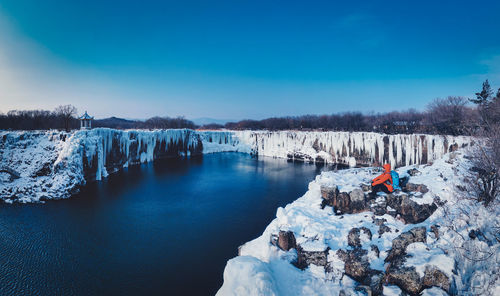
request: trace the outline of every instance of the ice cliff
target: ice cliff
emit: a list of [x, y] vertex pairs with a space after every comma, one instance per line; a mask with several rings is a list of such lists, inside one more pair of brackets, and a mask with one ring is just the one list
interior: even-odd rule
[[117, 130], [102, 128], [76, 131], [68, 133], [57, 131], [38, 131], [0, 132], [0, 199], [9, 202], [17, 201], [26, 202], [69, 197], [73, 193], [88, 180], [100, 180], [110, 173], [130, 165], [152, 161], [159, 158], [172, 157], [185, 157], [196, 154], [234, 151], [272, 157], [286, 158], [299, 161], [337, 163], [350, 166], [369, 165], [374, 163], [389, 162], [394, 165], [406, 165], [426, 163], [438, 158], [448, 152], [469, 144], [469, 138], [432, 135], [388, 135], [365, 132], [306, 132], [284, 131], [271, 132], [251, 131], [196, 131], [184, 129], [176, 130]]
[[351, 167], [358, 165], [366, 166], [376, 163], [390, 163], [394, 166], [421, 164], [429, 162], [442, 157], [446, 153], [466, 145], [470, 142], [470, 137], [414, 134], [408, 135], [403, 134], [391, 135], [369, 132], [325, 132], [279, 131], [275, 132], [259, 131], [236, 131], [234, 133], [240, 141], [251, 147], [256, 154], [263, 156], [277, 157], [309, 162], [321, 162], [345, 164]]

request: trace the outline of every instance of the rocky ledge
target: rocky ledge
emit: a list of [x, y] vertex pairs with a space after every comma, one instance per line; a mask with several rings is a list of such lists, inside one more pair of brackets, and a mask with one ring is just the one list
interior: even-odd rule
[[[415, 263], [421, 255], [427, 253], [427, 257], [436, 255], [444, 257], [450, 267], [455, 263], [440, 250], [432, 249], [426, 243], [429, 235], [434, 240], [439, 239], [439, 226], [433, 224], [428, 229], [424, 226], [414, 227], [397, 235], [399, 228], [389, 227], [386, 223], [390, 217], [406, 225], [418, 224], [428, 219], [443, 203], [438, 196], [430, 198], [426, 193], [430, 192], [425, 184], [408, 183], [402, 190], [392, 194], [380, 193], [376, 195], [370, 194], [371, 187], [364, 184], [347, 192], [341, 190], [342, 186], [329, 184], [320, 186], [322, 200], [321, 209], [332, 207], [332, 213], [342, 219], [345, 215], [366, 213], [365, 217], [371, 216], [371, 225], [351, 228], [344, 238], [348, 245], [344, 248], [333, 249], [327, 245], [310, 247], [313, 240], [295, 236], [294, 231], [284, 231], [271, 235], [271, 244], [286, 252], [297, 252], [291, 264], [303, 270], [313, 266], [323, 267], [326, 274], [338, 269], [338, 262], [331, 258], [338, 258], [343, 264], [343, 276], [348, 276], [358, 283], [356, 291], [370, 295], [384, 295], [384, 286], [395, 286], [408, 295], [420, 295], [426, 289], [434, 287], [438, 288], [444, 293], [451, 294], [452, 281], [449, 268], [445, 272], [431, 262]], [[390, 248], [384, 252], [379, 249], [382, 236], [387, 233], [392, 236]], [[407, 172], [413, 175], [419, 174], [417, 169]], [[411, 251], [407, 250], [411, 245]]]
[[381, 194], [373, 196], [366, 193], [370, 190], [370, 186], [364, 184], [360, 187], [348, 192], [340, 192], [337, 186], [321, 186], [321, 193], [323, 200], [322, 207], [329, 206], [333, 207], [336, 214], [350, 214], [368, 211], [372, 211], [375, 215], [380, 216], [387, 214], [391, 215], [401, 220], [406, 224], [412, 224], [419, 223], [426, 220], [437, 208], [441, 201], [437, 197], [433, 199], [431, 203], [420, 202], [415, 200], [423, 199], [423, 195], [429, 191], [426, 185], [409, 183], [401, 191], [391, 194]]
[[[410, 244], [419, 243], [426, 243], [428, 234], [425, 227], [416, 227], [397, 236], [392, 242], [392, 247], [384, 261], [386, 265], [385, 271], [378, 270], [371, 267], [371, 258], [381, 258], [380, 251], [376, 245], [371, 243], [373, 235], [369, 229], [365, 227], [352, 228], [346, 238], [349, 248], [336, 250], [335, 255], [344, 262], [344, 274], [350, 277], [359, 283], [357, 289], [371, 295], [383, 295], [383, 285], [395, 285], [409, 295], [415, 296], [420, 294], [426, 288], [437, 287], [450, 295], [451, 279], [447, 274], [436, 266], [426, 264], [422, 275], [417, 271], [417, 267], [407, 265], [407, 258], [413, 257], [407, 253], [407, 248]], [[307, 251], [301, 245], [296, 243], [296, 239], [294, 233], [290, 231], [282, 231], [276, 236], [272, 236], [271, 243], [284, 251], [296, 250], [297, 256], [293, 264], [300, 269], [305, 269], [312, 265], [323, 267], [327, 273], [332, 271], [331, 263], [328, 258], [331, 249], [328, 247], [323, 250]], [[369, 245], [367, 250], [363, 245]]]
[[[324, 172], [309, 184], [308, 190], [303, 196], [282, 208], [278, 208], [275, 219], [268, 225], [262, 235], [240, 247], [238, 256], [228, 261], [224, 273], [224, 284], [216, 295], [341, 295], [345, 296], [378, 295], [412, 295], [429, 296], [458, 295], [500, 295], [500, 283], [498, 261], [498, 233], [491, 225], [499, 225], [499, 208], [486, 208], [482, 205], [459, 196], [464, 192], [464, 180], [468, 175], [471, 166], [465, 153], [455, 152], [426, 165], [412, 166], [396, 169], [400, 173], [410, 173], [410, 183], [399, 193], [388, 195], [382, 194], [372, 197], [368, 184], [372, 178], [380, 173], [376, 168], [363, 168]], [[479, 257], [481, 261], [470, 260], [461, 253], [466, 249], [475, 251], [467, 255], [494, 254], [489, 257]]]

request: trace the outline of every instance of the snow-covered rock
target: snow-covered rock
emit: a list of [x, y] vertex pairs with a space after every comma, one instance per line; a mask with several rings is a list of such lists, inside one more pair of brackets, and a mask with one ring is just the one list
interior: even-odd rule
[[[278, 208], [275, 219], [268, 225], [261, 236], [241, 246], [239, 251], [240, 256], [230, 260], [224, 272], [224, 283], [217, 295], [234, 295], [234, 291], [265, 279], [270, 280], [265, 286], [274, 286], [273, 295], [307, 295], [303, 290], [308, 289], [309, 295], [355, 295], [369, 292], [373, 295], [399, 295], [403, 292], [412, 295], [445, 295], [450, 294], [497, 295], [500, 289], [500, 278], [498, 230], [500, 223], [499, 206], [486, 209], [483, 205], [458, 197], [457, 186], [461, 186], [471, 166], [463, 151], [457, 151], [435, 160], [432, 165], [411, 166], [399, 168], [400, 174], [412, 169], [411, 183], [425, 184], [428, 189], [413, 198], [420, 201], [412, 206], [426, 205], [440, 201], [433, 212], [423, 220], [406, 224], [403, 220], [388, 214], [377, 216], [371, 211], [337, 214], [330, 206], [322, 207], [322, 188], [335, 188], [335, 194], [348, 193], [370, 181], [378, 172], [371, 168], [362, 168], [325, 172], [312, 181], [305, 195], [283, 208]], [[312, 251], [324, 252], [317, 262], [320, 266], [311, 261], [307, 266], [300, 266], [303, 270], [296, 268], [299, 254], [305, 246]], [[289, 238], [292, 232], [297, 249], [281, 250], [273, 240], [281, 232], [286, 232]], [[258, 276], [239, 272], [245, 263], [242, 258], [253, 258], [253, 267], [258, 261]], [[466, 259], [465, 249], [477, 250], [482, 257], [480, 261]], [[257, 289], [248, 294], [239, 295], [266, 295], [265, 291]], [[383, 200], [384, 194], [380, 194], [377, 199]], [[281, 288], [290, 285], [293, 289]], [[464, 208], [468, 211], [464, 217]]]

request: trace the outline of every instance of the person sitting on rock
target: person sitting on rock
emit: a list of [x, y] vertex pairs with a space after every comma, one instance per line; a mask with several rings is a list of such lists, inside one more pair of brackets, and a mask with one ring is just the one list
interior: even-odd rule
[[384, 172], [380, 175], [374, 179], [372, 181], [372, 185], [371, 183], [372, 189], [371, 195], [373, 198], [376, 194], [376, 193], [381, 191], [387, 193], [391, 193], [394, 191], [393, 186], [393, 182], [391, 174], [391, 165], [389, 164], [383, 164]]

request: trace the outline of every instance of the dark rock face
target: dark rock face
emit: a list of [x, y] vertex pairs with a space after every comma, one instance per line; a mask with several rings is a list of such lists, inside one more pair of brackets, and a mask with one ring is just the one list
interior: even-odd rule
[[52, 172], [53, 162], [46, 162], [35, 174], [33, 177], [47, 176], [51, 174]]
[[392, 241], [392, 247], [388, 255], [385, 260], [385, 262], [389, 262], [405, 254], [406, 254], [406, 248], [409, 244], [417, 242], [421, 242], [426, 243], [426, 231], [425, 227], [416, 227], [407, 232], [403, 233], [397, 237]]
[[381, 225], [380, 225], [378, 233], [380, 238], [381, 234], [382, 235], [387, 232], [392, 232], [390, 228], [387, 225], [383, 224]]
[[361, 186], [361, 190], [364, 192], [367, 192], [371, 190], [371, 185], [366, 184], [362, 184]]
[[371, 231], [367, 228], [366, 227], [362, 227], [360, 228], [354, 228], [349, 231], [347, 239], [348, 239], [348, 245], [354, 248], [361, 247], [360, 234], [362, 230], [369, 238], [371, 241], [372, 235]]
[[391, 262], [387, 269], [385, 276], [385, 280], [387, 283], [396, 285], [406, 292], [413, 296], [419, 295], [424, 289], [432, 287], [438, 287], [449, 293], [450, 291], [450, 282], [448, 277], [440, 270], [434, 266], [426, 266], [424, 277], [421, 278], [414, 268], [416, 267], [408, 267], [404, 266], [406, 259], [404, 255]]
[[288, 251], [293, 248], [296, 248], [296, 242], [295, 237], [293, 232], [289, 231], [280, 231], [278, 237], [277, 246], [278, 244], [279, 248], [285, 251]]
[[436, 204], [419, 204], [412, 200], [409, 195], [404, 194], [397, 196], [390, 194], [387, 197], [387, 205], [396, 210], [396, 213], [399, 214], [406, 224], [415, 224], [420, 223], [426, 220], [437, 208]]
[[372, 217], [373, 221], [374, 224], [378, 226], [380, 226], [384, 223], [388, 221], [384, 218], [380, 218]]
[[403, 191], [408, 192], [417, 192], [426, 193], [429, 191], [426, 185], [420, 184], [407, 183], [405, 187], [404, 186]]
[[303, 153], [297, 152], [293, 152], [295, 153], [291, 153], [287, 154], [287, 158], [294, 161], [307, 162], [314, 162], [314, 158], [309, 155]]
[[375, 245], [370, 245], [371, 251], [375, 252], [376, 256], [379, 257], [380, 253], [380, 252], [379, 248]]
[[350, 203], [348, 206], [354, 212], [361, 212], [366, 210], [366, 203], [365, 196], [364, 192], [360, 189], [354, 189], [353, 191], [349, 193]]
[[403, 258], [398, 258], [395, 262], [391, 263], [388, 268], [386, 272], [385, 279], [387, 283], [395, 285], [399, 287], [403, 290], [411, 295], [417, 295], [423, 290], [423, 286], [419, 275], [416, 271], [414, 267], [403, 267], [405, 259]]
[[449, 279], [442, 271], [437, 268], [433, 266], [427, 266], [425, 270], [423, 280], [422, 278], [422, 283], [424, 287], [431, 287], [435, 286], [440, 288], [444, 290], [449, 293], [450, 289], [450, 283]]
[[367, 251], [358, 247], [353, 250], [347, 250], [349, 251], [339, 250], [337, 251], [337, 255], [341, 260], [345, 262], [345, 274], [349, 276], [355, 280], [365, 285], [369, 286], [372, 293], [372, 295], [382, 295], [382, 283], [383, 273], [380, 271], [371, 269], [370, 264], [367, 258]]
[[321, 186], [321, 192], [323, 200], [323, 207], [327, 205], [332, 206], [337, 214], [349, 213], [349, 214], [362, 212], [368, 210], [365, 195], [361, 189], [356, 189], [349, 193], [343, 192], [339, 192], [338, 187], [336, 186], [331, 187]]
[[408, 170], [407, 172], [410, 176], [414, 176], [419, 175], [422, 173], [415, 168], [412, 169]]
[[[397, 195], [391, 194], [386, 195], [385, 200], [382, 201], [368, 198], [361, 189], [356, 189], [349, 193], [339, 192], [337, 186], [330, 187], [322, 186], [321, 191], [323, 200], [322, 204], [322, 208], [328, 205], [334, 208], [335, 213], [340, 214], [348, 214], [357, 213], [370, 210], [374, 212], [375, 215], [380, 216], [387, 214], [395, 216], [399, 214], [403, 221], [407, 224], [416, 224], [422, 222], [432, 215], [437, 208], [436, 203], [428, 204], [419, 204], [412, 200], [410, 195], [403, 193]], [[418, 185], [412, 184], [416, 189], [424, 191], [429, 190], [423, 185]], [[394, 210], [388, 210], [387, 206], [388, 206]]]
[[318, 266], [322, 266], [326, 267], [327, 265], [327, 256], [329, 249], [330, 248], [328, 248], [323, 251], [305, 251], [300, 245], [298, 246], [297, 247], [297, 261], [295, 264], [298, 268], [303, 269], [307, 268], [310, 264], [313, 264]]
[[435, 239], [439, 239], [440, 236], [439, 231], [439, 226], [437, 225], [432, 225], [430, 228], [433, 233], [434, 233], [435, 237]]

